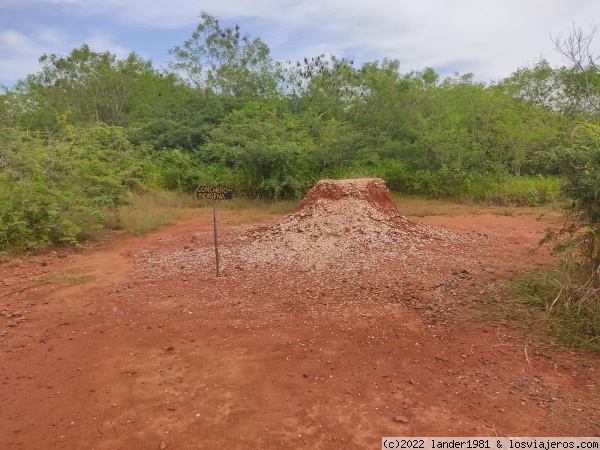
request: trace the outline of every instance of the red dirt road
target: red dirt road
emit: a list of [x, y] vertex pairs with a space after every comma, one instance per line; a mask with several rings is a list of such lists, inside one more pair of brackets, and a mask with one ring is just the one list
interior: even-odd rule
[[[530, 255], [548, 224], [530, 217], [481, 215], [413, 219], [449, 230], [456, 234], [490, 238], [475, 260], [445, 259], [443, 251], [432, 253], [436, 270], [406, 276], [410, 261], [401, 266], [389, 261], [378, 270], [332, 273], [227, 266], [227, 245], [248, 227], [223, 228], [223, 277], [215, 279], [212, 265], [184, 266], [182, 253], [211, 251], [211, 217], [199, 217], [142, 237], [121, 236], [82, 253], [46, 253], [17, 264], [0, 263], [0, 417], [1, 449], [108, 449], [297, 448], [325, 449], [381, 448], [381, 436], [600, 436], [600, 363], [593, 355], [535, 349], [523, 335], [503, 324], [465, 320], [477, 302], [498, 300], [497, 287], [503, 280], [544, 262], [544, 252]], [[38, 281], [41, 276], [59, 272], [90, 275], [90, 280], [74, 285]], [[172, 266], [163, 258], [175, 254]]]

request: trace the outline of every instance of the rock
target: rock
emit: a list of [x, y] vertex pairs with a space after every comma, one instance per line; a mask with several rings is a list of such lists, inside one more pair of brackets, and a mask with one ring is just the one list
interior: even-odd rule
[[160, 447], [159, 445], [160, 450], [164, 450], [167, 446], [165, 442], [163, 442], [165, 441], [161, 442]]
[[397, 422], [402, 423], [407, 423], [409, 421], [407, 417], [403, 416], [396, 416], [394, 420]]

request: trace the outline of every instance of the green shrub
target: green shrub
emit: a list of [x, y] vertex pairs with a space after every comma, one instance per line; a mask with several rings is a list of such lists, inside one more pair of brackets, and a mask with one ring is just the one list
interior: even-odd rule
[[512, 176], [494, 183], [487, 187], [482, 199], [487, 203], [498, 206], [538, 206], [559, 201], [562, 197], [562, 180], [557, 177], [537, 175], [539, 176]]

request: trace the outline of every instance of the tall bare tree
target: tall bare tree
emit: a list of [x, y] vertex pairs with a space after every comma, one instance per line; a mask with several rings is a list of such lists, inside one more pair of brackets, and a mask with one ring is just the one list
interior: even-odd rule
[[589, 31], [585, 31], [580, 27], [573, 25], [571, 30], [566, 34], [560, 33], [552, 38], [555, 48], [565, 59], [570, 69], [565, 78], [564, 82], [567, 89], [567, 94], [577, 98], [580, 102], [581, 112], [595, 114], [600, 113], [600, 55], [594, 52], [593, 45], [594, 37], [597, 31], [597, 27], [592, 27]]

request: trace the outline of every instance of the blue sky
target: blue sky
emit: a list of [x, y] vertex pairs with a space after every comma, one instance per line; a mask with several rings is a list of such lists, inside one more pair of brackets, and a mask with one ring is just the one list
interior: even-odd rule
[[[474, 73], [477, 80], [488, 81], [508, 76], [519, 67], [530, 65], [542, 56], [555, 65], [563, 65], [563, 60], [555, 50], [551, 38], [559, 33], [567, 34], [574, 24], [588, 31], [600, 22], [600, 0], [260, 0], [0, 0], [0, 83], [11, 87], [15, 81], [39, 70], [38, 58], [44, 53], [65, 55], [86, 42], [94, 51], [110, 51], [121, 58], [133, 51], [154, 62], [155, 68], [166, 68], [170, 57], [167, 50], [183, 43], [194, 31], [201, 10], [219, 17], [227, 25], [239, 24], [242, 32], [262, 39], [271, 49], [274, 58], [283, 61], [315, 56], [322, 53], [348, 57], [359, 63], [390, 58], [400, 60], [402, 73], [431, 66], [444, 76], [455, 72]], [[600, 31], [594, 41], [592, 50], [600, 55]]]

